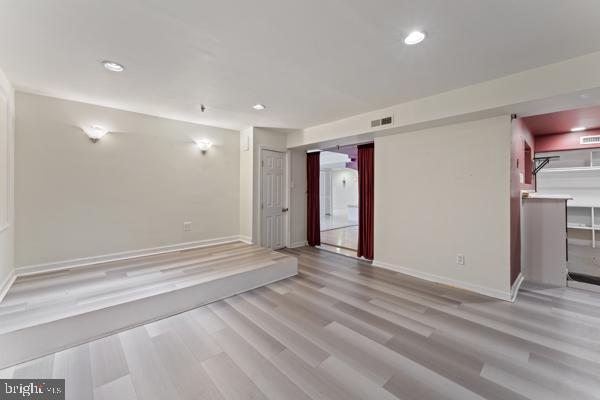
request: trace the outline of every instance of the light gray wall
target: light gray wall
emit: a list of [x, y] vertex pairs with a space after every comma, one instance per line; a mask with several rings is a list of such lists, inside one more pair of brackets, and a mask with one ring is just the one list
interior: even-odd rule
[[[501, 296], [510, 292], [510, 163], [511, 137], [510, 116], [499, 117], [383, 137], [375, 139], [375, 261], [406, 269], [462, 287]], [[457, 253], [465, 254], [465, 265], [456, 265], [455, 258]]]
[[6, 99], [0, 102], [0, 107], [4, 108], [8, 105], [8, 112], [3, 112], [0, 118], [0, 123], [4, 128], [0, 129], [0, 153], [0, 172], [1, 176], [0, 183], [4, 188], [0, 191], [2, 197], [0, 203], [0, 301], [14, 275], [14, 200], [14, 112], [15, 108], [14, 103], [14, 91], [12, 86], [2, 71], [0, 69], [0, 91]]
[[307, 202], [306, 155], [305, 151], [300, 149], [293, 149], [289, 151], [290, 161], [290, 182], [291, 186], [290, 191], [290, 246], [297, 246], [304, 245], [307, 240], [307, 233], [306, 226], [307, 218], [306, 214], [307, 206]]
[[[19, 267], [226, 237], [238, 236], [240, 227], [240, 133], [235, 131], [175, 121], [81, 103], [21, 93], [16, 95], [16, 263]], [[91, 143], [80, 128], [95, 123], [105, 126], [112, 132], [95, 145]], [[210, 139], [215, 145], [203, 155], [191, 139]], [[192, 221], [192, 232], [183, 232], [183, 221]]]

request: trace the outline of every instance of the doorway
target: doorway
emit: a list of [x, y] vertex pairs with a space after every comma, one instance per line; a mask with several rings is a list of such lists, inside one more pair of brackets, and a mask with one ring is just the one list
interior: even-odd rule
[[[561, 194], [567, 198], [565, 206], [551, 215], [557, 215], [565, 227], [561, 227], [561, 237], [566, 229], [566, 243], [565, 256], [557, 260], [551, 256], [552, 252], [546, 250], [536, 279], [541, 281], [555, 272], [549, 268], [557, 263], [557, 275], [561, 285], [600, 292], [600, 107], [596, 106], [523, 117], [517, 120], [519, 133], [528, 139], [523, 143], [525, 158], [525, 176], [521, 186], [527, 186], [535, 191], [538, 196], [556, 197]], [[545, 217], [543, 229], [538, 236], [546, 238], [550, 237], [549, 218]], [[526, 280], [531, 268], [527, 263], [536, 265], [530, 259], [522, 264]], [[523, 249], [532, 247], [523, 242]], [[532, 168], [535, 174], [532, 178]]]
[[320, 225], [321, 247], [338, 253], [355, 257], [357, 255], [359, 227], [358, 214], [358, 185], [357, 146], [349, 146], [342, 149], [333, 149], [329, 151], [322, 151], [320, 155], [320, 179], [319, 186], [320, 192], [319, 196], [320, 204]]
[[285, 247], [286, 240], [287, 212], [288, 212], [286, 196], [286, 153], [267, 149], [261, 149], [261, 154], [260, 197], [260, 243], [263, 247], [267, 247], [275, 250]]

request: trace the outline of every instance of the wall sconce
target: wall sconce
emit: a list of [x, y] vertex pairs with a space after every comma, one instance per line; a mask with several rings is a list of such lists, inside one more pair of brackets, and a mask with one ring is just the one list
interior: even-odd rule
[[95, 143], [99, 141], [104, 135], [108, 133], [108, 131], [104, 128], [100, 126], [96, 125], [92, 125], [92, 126], [85, 128], [83, 128], [83, 130], [87, 135], [93, 143]]
[[212, 147], [213, 143], [209, 140], [204, 139], [202, 140], [195, 141], [196, 144], [201, 151], [203, 153], [204, 153]]

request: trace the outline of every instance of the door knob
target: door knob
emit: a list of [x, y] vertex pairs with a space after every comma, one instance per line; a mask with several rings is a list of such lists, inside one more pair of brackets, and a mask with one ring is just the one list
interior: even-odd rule
[[286, 212], [289, 211], [289, 208], [282, 208], [282, 212]]

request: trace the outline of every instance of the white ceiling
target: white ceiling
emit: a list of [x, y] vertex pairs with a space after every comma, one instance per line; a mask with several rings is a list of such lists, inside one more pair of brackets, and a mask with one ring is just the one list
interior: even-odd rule
[[[287, 0], [52, 0], [0, 0], [0, 65], [17, 89], [178, 119], [238, 129], [250, 126], [301, 128], [327, 122], [600, 50], [600, 0]], [[404, 36], [413, 28], [427, 31], [428, 39], [418, 46], [407, 47], [403, 43]], [[126, 65], [126, 71], [119, 74], [106, 72], [99, 63], [106, 58]], [[255, 111], [250, 107], [257, 102], [267, 104], [266, 111]], [[206, 113], [199, 112], [201, 102], [209, 108]]]

